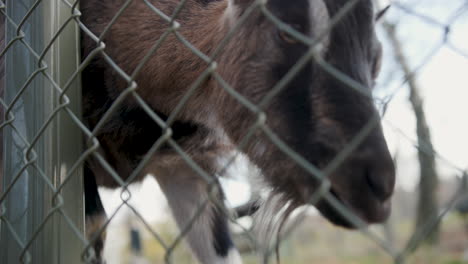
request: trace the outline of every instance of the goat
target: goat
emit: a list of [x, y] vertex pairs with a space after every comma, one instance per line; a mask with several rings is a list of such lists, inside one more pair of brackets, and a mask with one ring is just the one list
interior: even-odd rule
[[[245, 22], [237, 28], [216, 57], [216, 73], [239, 94], [255, 105], [259, 104], [307, 51], [310, 47], [276, 26], [259, 8], [249, 9], [254, 0], [187, 0], [176, 19], [181, 26], [177, 31], [202, 53], [211, 55], [248, 9]], [[371, 97], [350, 88], [311, 59], [268, 104], [260, 107], [266, 118], [265, 124], [290, 148], [319, 169], [323, 169], [359, 132], [373, 118], [378, 114]], [[138, 181], [148, 174], [154, 175], [166, 197], [178, 225], [183, 228], [209, 194], [209, 185], [167, 143], [158, 149], [144, 168], [133, 180], [129, 178], [144, 156], [166, 131], [155, 123], [131, 94], [122, 101], [95, 133], [100, 144], [99, 153], [124, 181]], [[322, 59], [370, 91], [378, 73], [381, 57], [381, 46], [375, 35], [375, 16], [372, 0], [360, 0], [336, 23], [331, 26], [331, 21], [349, 1], [343, 0], [269, 0], [263, 3], [268, 11], [302, 35], [312, 39], [320, 39], [321, 49], [316, 52]], [[205, 171], [212, 175], [219, 173], [219, 159], [235, 150], [259, 117], [222, 87], [218, 79], [212, 73], [186, 102], [171, 124], [172, 137], [189, 156]], [[82, 23], [96, 36], [103, 34], [104, 51], [125, 73], [132, 74], [145, 56], [171, 25], [147, 5], [152, 5], [167, 15], [173, 14], [180, 2], [175, 0], [131, 1], [110, 27], [106, 27], [127, 1], [121, 0], [81, 0]], [[332, 186], [330, 193], [367, 224], [385, 221], [390, 212], [390, 201], [395, 179], [395, 169], [380, 125], [376, 125], [370, 133], [339, 167], [327, 174]], [[169, 34], [135, 77], [136, 92], [157, 115], [166, 120], [190, 87], [209, 65], [188, 48], [173, 34]], [[254, 131], [254, 140], [240, 150], [261, 169], [265, 183], [280, 200], [291, 209], [307, 203], [321, 183], [280, 149], [263, 130]], [[230, 237], [226, 217], [222, 212], [223, 193], [219, 190], [208, 203], [187, 234], [186, 239], [193, 253], [201, 263], [242, 263]], [[133, 84], [121, 77], [101, 53], [94, 57], [82, 73], [83, 93], [83, 118], [90, 129], [94, 130], [106, 111], [123, 91]], [[85, 194], [88, 235], [92, 234], [105, 218], [96, 186], [119, 187], [118, 183], [96, 158], [89, 158], [85, 165]], [[322, 199], [314, 204], [325, 217], [337, 225], [353, 228], [353, 224], [334, 209], [327, 200]], [[83, 61], [101, 44], [85, 33], [81, 36]], [[103, 237], [95, 246], [98, 256], [102, 248]]]

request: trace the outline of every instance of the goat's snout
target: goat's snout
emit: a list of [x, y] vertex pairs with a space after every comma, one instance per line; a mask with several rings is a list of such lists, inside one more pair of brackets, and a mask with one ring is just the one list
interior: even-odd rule
[[384, 202], [388, 200], [391, 196], [393, 192], [395, 181], [395, 168], [392, 160], [387, 160], [389, 159], [388, 155], [379, 155], [377, 154], [369, 160], [369, 165], [366, 171], [365, 180], [371, 194], [373, 194], [379, 201]]
[[394, 189], [395, 181], [395, 167], [393, 161], [386, 145], [379, 142], [372, 144], [369, 143], [360, 149], [356, 150], [354, 157], [351, 157], [348, 163], [351, 175], [347, 174], [348, 188], [341, 186], [342, 187], [337, 193], [345, 204], [349, 205], [364, 220], [369, 223], [378, 223], [386, 220], [390, 213], [391, 205], [390, 199]]
[[[368, 223], [379, 223], [385, 221], [389, 216], [391, 209], [391, 203], [390, 199], [394, 189], [395, 181], [395, 167], [391, 155], [383, 138], [377, 132], [374, 136], [367, 140], [357, 149], [329, 176], [332, 183], [332, 194], [346, 206], [364, 221]], [[317, 206], [323, 215], [336, 224], [348, 227], [355, 227], [352, 223], [333, 208], [324, 200]], [[328, 155], [332, 152], [340, 152], [333, 146], [328, 146]]]

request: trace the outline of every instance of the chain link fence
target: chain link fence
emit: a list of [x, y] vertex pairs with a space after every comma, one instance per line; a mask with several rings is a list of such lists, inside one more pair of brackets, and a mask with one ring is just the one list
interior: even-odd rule
[[[3, 263], [93, 263], [95, 256], [92, 246], [112, 223], [120, 211], [129, 209], [163, 251], [162, 263], [179, 263], [174, 256], [181, 243], [209, 202], [220, 203], [215, 197], [218, 192], [217, 178], [200, 166], [173, 137], [174, 132], [171, 127], [186, 104], [209, 79], [214, 79], [221, 87], [257, 118], [236, 148], [241, 151], [251, 144], [256, 132], [260, 131], [295, 162], [321, 183], [310, 199], [311, 205], [324, 198], [345, 218], [359, 228], [359, 232], [388, 255], [389, 263], [405, 263], [431, 232], [463, 198], [466, 190], [463, 184], [414, 233], [405, 245], [396, 244], [374, 229], [368, 228], [361, 219], [329, 193], [331, 184], [327, 178], [328, 174], [340, 166], [379, 124], [379, 116], [374, 116], [334, 159], [323, 169], [319, 169], [297, 153], [281, 139], [267, 124], [268, 117], [263, 110], [311, 60], [336, 79], [366, 96], [372, 96], [367, 88], [344, 74], [317, 55], [321, 36], [311, 40], [283, 22], [266, 8], [266, 1], [256, 0], [245, 11], [230, 32], [210, 54], [204, 54], [179, 32], [182, 25], [177, 22], [180, 14], [190, 0], [181, 0], [172, 14], [165, 14], [149, 0], [127, 0], [115, 13], [110, 23], [100, 35], [96, 35], [80, 20], [79, 1], [55, 0], [1, 0], [0, 14], [5, 30], [1, 51], [3, 74], [0, 103], [3, 163], [0, 178], [0, 212], [1, 258]], [[308, 51], [268, 93], [259, 104], [254, 104], [234, 89], [218, 72], [217, 58], [239, 28], [243, 26], [251, 14], [259, 10], [272, 23], [308, 47]], [[137, 206], [131, 203], [133, 195], [130, 185], [163, 146], [168, 146], [179, 155], [194, 172], [209, 184], [210, 195], [199, 207], [186, 226], [182, 227], [177, 235], [169, 239], [164, 234], [164, 228], [159, 229], [145, 219]], [[136, 77], [145, 67], [147, 62], [170, 36], [174, 37], [188, 49], [206, 63], [206, 68], [190, 86], [167, 118], [161, 117], [139, 93]], [[123, 180], [98, 149], [100, 145], [95, 135], [130, 97], [163, 131], [128, 178]], [[167, 30], [147, 52], [132, 72], [125, 72], [106, 51], [106, 46], [102, 39], [133, 1], [143, 1], [154, 14], [167, 22]], [[104, 226], [92, 237], [85, 237], [82, 179], [82, 167], [86, 159], [91, 157], [98, 161], [119, 185], [120, 201], [116, 209], [109, 213]], [[113, 72], [129, 84], [117, 97], [92, 130], [81, 122], [81, 103], [80, 74], [96, 56], [102, 56]], [[378, 103], [384, 110], [390, 107], [394, 96], [409, 84], [442, 48], [447, 48], [467, 60], [467, 50], [457, 45], [450, 36], [453, 32], [451, 26], [467, 18], [468, 3], [460, 0], [460, 6], [443, 22], [419, 12], [416, 4], [394, 3], [393, 8], [444, 32], [438, 44], [416, 66], [412, 65], [399, 78], [400, 84]], [[263, 249], [255, 233], [247, 227], [228, 210], [221, 211], [239, 231], [252, 253], [262, 256], [263, 263], [274, 263], [275, 244]], [[278, 238], [286, 242], [310, 215], [304, 210], [293, 215]], [[423, 142], [408, 136], [406, 140], [422, 151], [435, 156], [466, 177], [465, 168], [459, 168]], [[81, 62], [79, 54], [79, 33], [96, 41], [96, 48]], [[329, 31], [358, 4], [360, 0], [350, 0], [330, 20]], [[223, 175], [238, 159], [235, 153], [216, 174]], [[310, 248], [316, 242], [308, 241]], [[142, 246], [134, 242], [137, 248]]]
[[[1, 88], [3, 95], [1, 102], [3, 145], [3, 171], [0, 176], [2, 188], [0, 197], [1, 203], [1, 255], [2, 263], [80, 263], [80, 251], [86, 241], [82, 234], [84, 226], [82, 215], [83, 205], [81, 175], [79, 156], [81, 155], [80, 134], [75, 125], [80, 119], [80, 92], [76, 68], [79, 64], [77, 29], [71, 22], [70, 13], [71, 8], [62, 3], [51, 1], [14, 1], [0, 2], [0, 9], [3, 29], [1, 59], [6, 66]], [[70, 141], [78, 143], [70, 145]]]

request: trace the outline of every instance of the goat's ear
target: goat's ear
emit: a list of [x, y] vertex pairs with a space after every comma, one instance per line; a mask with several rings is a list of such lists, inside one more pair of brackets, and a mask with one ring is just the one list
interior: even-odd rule
[[378, 22], [380, 21], [382, 17], [386, 14], [389, 9], [390, 9], [391, 5], [389, 5], [383, 9], [376, 14], [375, 21]]

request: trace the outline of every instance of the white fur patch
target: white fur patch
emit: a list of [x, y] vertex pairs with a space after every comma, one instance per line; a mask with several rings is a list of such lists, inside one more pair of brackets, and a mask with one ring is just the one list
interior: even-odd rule
[[309, 10], [310, 17], [311, 29], [314, 37], [320, 38], [320, 42], [317, 46], [317, 51], [319, 55], [323, 56], [326, 52], [328, 48], [330, 39], [330, 33], [327, 31], [330, 24], [330, 16], [324, 0], [309, 0], [309, 4], [310, 12]]
[[234, 26], [236, 21], [239, 14], [239, 10], [237, 6], [233, 3], [233, 0], [228, 0], [228, 4], [222, 17], [222, 22], [227, 23], [230, 27]]

